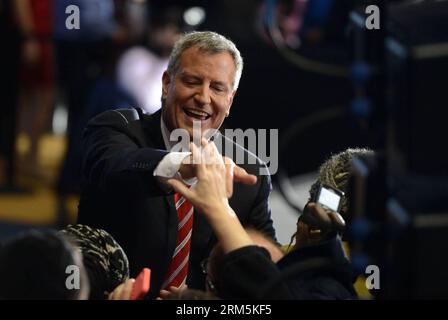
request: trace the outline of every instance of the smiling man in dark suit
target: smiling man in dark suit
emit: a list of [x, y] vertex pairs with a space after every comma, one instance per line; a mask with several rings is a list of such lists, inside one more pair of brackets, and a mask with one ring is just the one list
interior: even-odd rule
[[170, 136], [175, 129], [183, 129], [192, 138], [194, 122], [200, 123], [202, 133], [208, 132], [216, 144], [231, 144], [232, 150], [243, 154], [247, 162], [228, 166], [230, 204], [243, 225], [254, 227], [275, 239], [268, 201], [271, 185], [270, 176], [259, 172], [268, 172], [264, 163], [251, 153], [220, 134], [218, 130], [228, 115], [241, 75], [243, 63], [239, 52], [233, 43], [222, 36], [212, 32], [194, 32], [183, 36], [176, 44], [171, 54], [167, 71], [163, 74], [162, 110], [152, 115], [146, 115], [139, 109], [114, 110], [101, 114], [90, 121], [84, 134], [83, 183], [77, 222], [108, 230], [123, 247], [129, 258], [132, 276], [136, 276], [143, 267], [148, 267], [152, 270], [150, 298], [155, 298], [161, 289], [186, 283], [192, 288], [202, 288], [205, 276], [201, 273], [200, 262], [207, 257], [216, 240], [210, 227], [202, 216], [195, 214], [191, 204], [176, 196], [173, 191], [166, 183], [166, 179], [174, 177], [194, 187], [195, 179], [194, 165], [189, 164], [190, 153], [172, 151], [177, 141], [171, 141]]

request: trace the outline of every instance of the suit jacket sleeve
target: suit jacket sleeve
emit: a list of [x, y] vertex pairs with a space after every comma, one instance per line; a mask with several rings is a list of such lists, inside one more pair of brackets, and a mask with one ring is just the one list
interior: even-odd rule
[[273, 226], [273, 222], [271, 218], [271, 211], [269, 205], [269, 196], [272, 189], [271, 180], [270, 175], [259, 175], [260, 183], [259, 189], [252, 208], [250, 214], [248, 224], [267, 235], [276, 241], [275, 231]]
[[153, 194], [165, 193], [157, 178], [153, 176], [153, 172], [160, 161], [168, 152], [164, 150], [160, 150], [142, 146], [143, 133], [139, 120], [126, 119], [122, 114], [116, 111], [108, 111], [97, 116], [88, 123], [83, 136], [83, 146], [84, 150], [83, 165], [83, 171], [84, 177], [90, 185], [94, 185], [103, 190], [119, 186], [134, 184], [134, 187], [140, 185], [147, 189]]

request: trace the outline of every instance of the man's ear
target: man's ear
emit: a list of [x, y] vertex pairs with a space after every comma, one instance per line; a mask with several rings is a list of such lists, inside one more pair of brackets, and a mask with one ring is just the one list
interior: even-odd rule
[[162, 99], [166, 99], [166, 98], [168, 94], [168, 89], [171, 82], [171, 77], [168, 73], [168, 71], [166, 71], [163, 73], [162, 80]]

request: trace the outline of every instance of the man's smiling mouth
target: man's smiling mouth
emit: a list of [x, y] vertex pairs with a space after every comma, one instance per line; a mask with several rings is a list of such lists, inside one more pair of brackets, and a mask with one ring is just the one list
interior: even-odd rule
[[212, 116], [209, 114], [201, 110], [195, 109], [188, 109], [184, 108], [183, 110], [187, 116], [194, 118], [202, 121], [207, 120]]

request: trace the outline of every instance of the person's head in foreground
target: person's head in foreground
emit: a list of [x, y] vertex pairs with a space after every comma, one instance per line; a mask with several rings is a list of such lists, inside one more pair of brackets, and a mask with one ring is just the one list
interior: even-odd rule
[[[219, 243], [218, 242], [212, 250], [208, 258], [201, 263], [202, 270], [206, 277], [206, 281], [205, 285], [206, 291], [214, 294], [219, 295], [219, 289], [217, 286], [217, 281], [220, 277], [222, 263], [225, 255]], [[273, 262], [277, 263], [284, 255], [279, 246], [270, 237], [255, 229], [249, 227], [245, 229], [248, 235], [253, 242], [254, 245], [261, 247], [267, 250]]]
[[85, 225], [77, 224], [68, 226], [61, 232], [69, 237], [82, 253], [84, 265], [89, 276], [91, 290], [89, 299], [107, 299], [110, 293], [129, 278], [129, 264], [127, 256], [121, 247], [108, 232], [101, 229], [96, 229]]
[[245, 228], [245, 229], [249, 236], [252, 240], [255, 245], [265, 248], [269, 253], [272, 261], [276, 264], [284, 255], [284, 254], [281, 249], [281, 248], [273, 239], [261, 232], [253, 228], [249, 227], [250, 228]]
[[67, 238], [53, 231], [31, 231], [8, 241], [2, 248], [0, 252], [0, 299], [37, 300], [83, 300], [88, 298], [89, 292], [89, 281], [84, 268], [81, 255], [74, 247]]
[[[350, 197], [349, 190], [349, 183], [351, 175], [350, 171], [352, 163], [354, 157], [373, 154], [373, 151], [365, 148], [349, 148], [342, 152], [333, 155], [320, 166], [317, 180], [314, 182], [309, 191], [310, 196], [309, 201], [305, 207], [304, 212], [297, 222], [297, 231], [294, 236], [296, 242], [294, 248], [299, 248], [307, 245], [316, 244], [332, 236], [336, 232], [342, 235], [346, 222], [349, 218], [348, 213]], [[316, 199], [321, 186], [332, 188], [342, 192], [341, 202], [339, 212], [332, 212], [312, 203], [312, 199]], [[321, 227], [314, 226], [306, 222], [306, 214], [311, 215], [316, 224], [323, 226]]]

